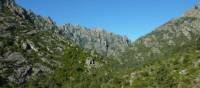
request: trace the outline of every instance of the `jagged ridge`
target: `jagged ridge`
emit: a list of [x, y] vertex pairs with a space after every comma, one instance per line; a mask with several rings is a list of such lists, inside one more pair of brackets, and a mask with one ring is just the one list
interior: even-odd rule
[[[75, 45], [74, 43], [82, 47], [87, 48], [82, 40], [82, 38], [90, 42], [91, 36], [98, 36], [93, 39], [100, 42], [100, 44], [94, 47], [100, 53], [108, 56], [113, 53], [108, 54], [108, 49], [104, 48], [111, 45], [118, 46], [113, 43], [109, 43], [109, 39], [100, 37], [99, 35], [111, 36], [112, 34], [103, 31], [91, 30], [77, 26], [69, 25], [58, 28], [52, 20], [43, 18], [33, 14], [16, 5], [13, 0], [1, 0], [0, 27], [0, 51], [0, 87], [37, 87], [54, 88], [59, 87], [82, 88], [153, 88], [199, 88], [200, 72], [200, 62], [199, 58], [200, 52], [200, 29], [199, 6], [196, 7], [188, 12], [182, 17], [172, 20], [156, 29], [156, 30], [139, 39], [135, 42], [131, 44], [119, 58], [124, 62], [122, 65], [114, 60], [103, 57], [97, 54], [92, 54], [85, 52], [85, 50]], [[119, 46], [121, 45], [127, 47], [128, 39], [119, 37]], [[103, 50], [98, 50], [100, 45]], [[72, 39], [72, 42], [66, 38]], [[88, 45], [96, 45], [92, 43]], [[64, 35], [65, 37], [61, 36], [60, 34]], [[110, 49], [118, 51], [117, 49]], [[120, 47], [119, 51], [121, 51]]]
[[64, 35], [65, 36], [73, 41], [78, 45], [86, 49], [88, 49], [94, 51], [95, 51], [100, 54], [104, 56], [114, 56], [118, 55], [122, 52], [130, 45], [131, 41], [126, 37], [121, 37], [120, 35], [116, 35], [112, 33], [109, 33], [102, 29], [97, 28], [95, 29], [90, 29], [83, 27], [78, 26], [78, 25], [67, 24], [65, 25], [60, 27], [60, 34]]
[[[63, 86], [72, 87], [76, 84], [81, 82], [78, 80], [82, 77], [89, 77], [96, 73], [96, 68], [101, 69], [106, 63], [103, 57], [95, 53], [91, 54], [87, 51], [87, 52], [83, 49], [77, 46], [71, 41], [69, 39], [65, 38], [58, 33], [58, 28], [53, 21], [49, 18], [44, 18], [24, 9], [20, 7], [15, 4], [14, 0], [1, 0], [0, 22], [0, 82], [0, 87], [7, 88], [18, 87], [22, 88], [33, 87], [53, 87], [62, 85]], [[80, 86], [89, 86], [84, 84], [80, 84]], [[78, 83], [71, 83], [71, 81], [75, 81]], [[85, 78], [81, 81], [86, 80]], [[88, 80], [93, 80], [89, 78]], [[55, 81], [48, 81], [53, 80]]]

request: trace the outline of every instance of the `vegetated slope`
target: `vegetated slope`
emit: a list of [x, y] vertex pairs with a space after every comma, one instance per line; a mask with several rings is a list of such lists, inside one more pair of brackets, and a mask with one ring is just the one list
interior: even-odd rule
[[124, 79], [128, 79], [127, 80], [128, 87], [132, 88], [148, 88], [146, 87], [155, 88], [199, 88], [199, 76], [200, 72], [199, 65], [199, 59], [200, 53], [199, 49], [200, 43], [200, 17], [199, 19], [200, 13], [200, 6], [196, 6], [195, 8], [185, 13], [182, 17], [172, 20], [161, 26], [154, 31], [150, 33], [145, 36], [140, 38], [132, 44], [122, 56], [123, 58], [127, 58], [124, 61], [124, 67], [128, 67], [129, 69]]
[[[194, 46], [198, 40], [200, 36], [200, 25], [199, 21], [200, 17], [196, 17], [200, 15], [200, 14], [195, 14], [197, 15], [185, 15], [179, 18], [172, 20], [161, 26], [152, 32], [140, 38], [133, 43], [131, 47], [127, 50], [127, 55], [129, 52], [131, 56], [129, 57], [133, 58], [133, 56], [135, 60], [142, 61], [145, 59], [160, 58], [158, 57], [165, 56], [163, 57], [169, 56], [175, 52], [176, 54], [177, 50], [184, 48], [188, 48], [185, 46], [192, 45]], [[195, 8], [190, 11], [189, 10], [186, 14], [190, 13], [192, 10], [192, 13], [195, 9], [195, 11], [199, 11], [199, 8]], [[131, 53], [135, 53], [136, 54], [131, 54]], [[129, 60], [131, 59], [126, 59]], [[127, 58], [129, 58], [128, 56]]]
[[[0, 64], [0, 87], [5, 88], [17, 88], [15, 87], [24, 88], [28, 87], [33, 88], [85, 88], [91, 87], [89, 88], [94, 88], [101, 85], [96, 83], [108, 83], [102, 80], [102, 82], [97, 82], [97, 80], [104, 79], [109, 72], [107, 72], [107, 68], [104, 67], [110, 64], [110, 59], [103, 60], [106, 59], [99, 55], [94, 52], [93, 53], [87, 52], [68, 39], [60, 35], [58, 31], [58, 28], [53, 21], [49, 18], [45, 18], [36, 15], [30, 11], [28, 11], [20, 7], [15, 4], [14, 0], [1, 0], [0, 3]], [[95, 84], [93, 82], [94, 80]]]
[[[89, 33], [87, 37], [85, 37], [91, 30], [84, 32], [79, 31], [86, 31], [75, 27], [69, 28], [58, 28], [54, 22], [49, 18], [44, 18], [22, 8], [16, 5], [13, 0], [1, 0], [0, 3], [0, 66], [0, 87], [5, 88], [9, 87], [40, 88], [149, 88], [199, 88], [200, 77], [199, 73], [200, 41], [200, 29], [199, 6], [197, 6], [193, 9], [189, 11], [183, 16], [173, 20], [161, 26], [154, 31], [132, 43], [119, 58], [123, 61], [122, 65], [113, 59], [106, 59], [94, 52], [90, 52], [80, 48], [76, 45], [86, 48], [85, 44], [81, 45], [80, 39], [88, 38], [90, 42], [90, 35], [97, 34], [101, 34], [101, 32]], [[94, 41], [107, 41], [107, 37], [98, 39]], [[128, 42], [126, 38], [123, 39], [122, 48]], [[111, 42], [112, 47], [119, 46]], [[65, 32], [70, 30], [76, 30], [76, 32]], [[101, 47], [108, 47], [107, 43]], [[98, 51], [98, 49], [95, 45], [94, 49]], [[120, 38], [115, 40], [121, 42]], [[124, 51], [121, 47], [119, 51]], [[105, 51], [104, 53], [98, 52], [99, 53], [105, 55]], [[113, 54], [106, 54], [108, 56]], [[109, 34], [105, 33], [108, 37]], [[72, 38], [72, 41], [68, 40]]]

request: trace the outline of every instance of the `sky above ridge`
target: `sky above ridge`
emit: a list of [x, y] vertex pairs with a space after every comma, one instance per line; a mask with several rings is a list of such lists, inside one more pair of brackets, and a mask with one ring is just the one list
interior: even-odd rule
[[47, 16], [51, 17], [58, 25], [61, 25], [67, 23], [78, 24], [85, 27], [92, 28], [96, 27], [100, 28], [104, 28], [106, 31], [116, 33], [114, 34], [126, 35], [129, 39], [134, 40], [152, 31], [159, 26], [172, 19], [176, 18], [180, 16], [186, 11], [192, 8], [197, 4], [197, 0], [16, 0], [17, 4], [28, 9], [30, 9], [38, 15]]

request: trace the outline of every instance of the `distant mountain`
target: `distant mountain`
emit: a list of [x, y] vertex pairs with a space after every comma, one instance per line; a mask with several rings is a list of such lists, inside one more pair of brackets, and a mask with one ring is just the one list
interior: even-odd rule
[[114, 56], [118, 55], [122, 52], [128, 47], [131, 42], [127, 37], [122, 37], [122, 36], [107, 32], [105, 30], [98, 28], [91, 29], [79, 26], [80, 25], [65, 24], [65, 25], [60, 27], [60, 34], [64, 35], [65, 36], [70, 39], [78, 45], [86, 49], [90, 50], [95, 51], [100, 54], [104, 56]]

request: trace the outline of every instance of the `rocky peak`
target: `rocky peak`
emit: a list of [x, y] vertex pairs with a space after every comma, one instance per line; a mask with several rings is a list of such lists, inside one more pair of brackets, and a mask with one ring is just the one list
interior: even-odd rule
[[109, 56], [115, 56], [119, 54], [119, 53], [124, 51], [129, 45], [130, 44], [130, 40], [125, 36], [125, 37], [108, 32], [107, 32], [101, 28], [89, 28], [78, 26], [80, 25], [65, 24], [65, 25], [60, 27], [59, 29], [61, 34], [65, 36], [75, 42], [75, 43], [83, 48], [96, 51], [96, 52], [102, 54], [100, 55]]
[[11, 19], [9, 18], [4, 18], [9, 16], [7, 15], [11, 15], [16, 17], [15, 21], [16, 21], [17, 24], [18, 22], [18, 25], [24, 25], [30, 22], [30, 23], [34, 24], [36, 30], [37, 29], [52, 29], [56, 27], [57, 27], [55, 22], [49, 17], [43, 17], [39, 15], [34, 14], [31, 10], [27, 10], [23, 8], [16, 4], [15, 0], [1, 0], [0, 3], [0, 8], [1, 6], [0, 10], [1, 10], [0, 12], [3, 14], [0, 14], [1, 15], [3, 16], [0, 16], [1, 19]]
[[2, 4], [1, 8], [2, 6], [5, 7], [12, 8], [16, 6], [16, 4], [14, 0], [1, 0], [0, 3]]
[[193, 17], [200, 18], [200, 4], [197, 5], [193, 8], [185, 13], [184, 16], [187, 17]]
[[22, 8], [16, 4], [15, 0], [2, 0], [0, 1], [1, 5], [1, 8], [5, 10], [10, 10], [12, 12], [17, 12], [21, 11], [22, 13], [22, 9], [24, 8]]
[[[58, 31], [65, 36], [70, 39], [78, 45], [82, 47], [83, 48], [96, 51], [96, 52], [101, 54], [105, 56], [114, 56], [118, 54], [120, 52], [124, 51], [127, 46], [128, 46], [130, 42], [127, 37], [121, 37], [123, 36], [112, 34], [114, 33], [106, 32], [104, 29], [100, 28], [89, 28], [83, 27], [79, 25], [67, 24], [63, 25], [65, 26], [60, 27]], [[16, 25], [25, 25], [27, 21], [28, 22], [34, 24], [34, 28], [37, 29], [57, 29], [57, 26], [55, 22], [49, 17], [44, 17], [37, 15], [35, 15], [32, 11], [28, 10], [25, 9], [17, 5], [14, 0], [1, 0], [0, 3], [2, 4], [1, 8], [2, 6], [3, 11], [7, 12], [7, 11], [11, 12], [12, 15], [16, 16], [16, 23], [20, 23]], [[2, 15], [0, 18], [3, 17]]]

